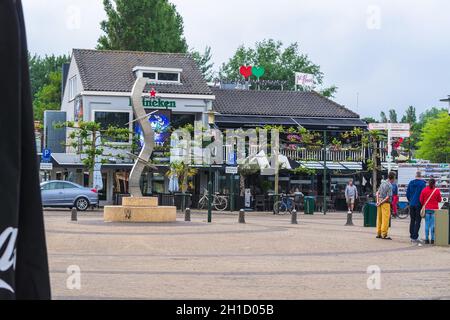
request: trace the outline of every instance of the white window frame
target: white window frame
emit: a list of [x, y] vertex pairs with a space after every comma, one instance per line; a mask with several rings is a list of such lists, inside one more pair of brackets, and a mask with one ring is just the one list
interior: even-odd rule
[[77, 75], [76, 75], [72, 77], [71, 77], [68, 82], [68, 91], [69, 101], [73, 101], [75, 98], [77, 94]]
[[[137, 76], [138, 77], [142, 78], [144, 73], [155, 73], [155, 79], [150, 79], [148, 80], [155, 83], [166, 84], [181, 84], [181, 74], [183, 70], [184, 69], [174, 68], [169, 68], [149, 67], [138, 66], [133, 68], [133, 72], [135, 72]], [[178, 80], [174, 81], [166, 80], [158, 80], [159, 77], [159, 73], [169, 73], [178, 74]]]

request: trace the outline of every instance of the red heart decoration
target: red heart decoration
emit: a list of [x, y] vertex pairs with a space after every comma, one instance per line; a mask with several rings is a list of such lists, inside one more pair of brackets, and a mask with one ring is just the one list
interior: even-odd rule
[[252, 66], [242, 66], [241, 65], [240, 70], [241, 75], [245, 77], [245, 78], [249, 78], [252, 74]]

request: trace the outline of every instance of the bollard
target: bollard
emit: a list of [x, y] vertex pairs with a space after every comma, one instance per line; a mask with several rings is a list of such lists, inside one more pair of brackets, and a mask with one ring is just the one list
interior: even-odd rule
[[352, 221], [352, 213], [348, 213], [350, 214], [347, 214], [347, 221], [346, 226], [352, 226], [354, 225]]
[[243, 209], [241, 209], [239, 213], [239, 223], [245, 224], [246, 223], [245, 220], [245, 210]]
[[291, 214], [291, 224], [298, 224], [297, 219], [297, 211], [294, 209]]
[[190, 208], [186, 208], [185, 213], [185, 220], [186, 222], [190, 222], [191, 220], [191, 212]]
[[77, 210], [76, 208], [72, 208], [71, 213], [71, 221], [77, 221]]

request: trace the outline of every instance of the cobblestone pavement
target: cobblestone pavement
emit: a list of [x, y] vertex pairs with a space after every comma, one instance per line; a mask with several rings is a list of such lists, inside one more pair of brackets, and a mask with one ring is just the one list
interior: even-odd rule
[[[178, 222], [171, 224], [131, 224], [103, 223], [101, 211], [90, 211], [79, 215], [78, 222], [70, 222], [70, 211], [47, 210], [45, 214], [46, 228], [53, 295], [54, 299], [385, 299], [450, 299], [450, 249], [430, 246], [417, 247], [410, 244], [408, 234], [409, 220], [394, 220], [391, 231], [392, 241], [375, 239], [374, 228], [364, 228], [361, 214], [354, 214], [354, 227], [345, 227], [346, 213], [318, 214], [311, 216], [299, 215], [299, 225], [290, 225], [290, 216], [275, 216], [270, 214], [254, 213], [246, 214], [246, 224], [238, 224], [237, 214], [214, 214], [212, 224], [207, 224], [205, 213], [192, 213], [192, 223], [184, 222], [183, 216], [178, 216]], [[81, 269], [81, 289], [68, 290], [66, 283], [68, 277], [67, 268], [74, 265]], [[369, 290], [367, 286], [369, 266], [378, 266], [381, 270], [381, 290]]]

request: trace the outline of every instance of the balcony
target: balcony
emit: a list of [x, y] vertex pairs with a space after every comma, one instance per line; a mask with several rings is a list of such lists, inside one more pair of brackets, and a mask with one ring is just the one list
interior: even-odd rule
[[[347, 149], [334, 150], [327, 147], [326, 158], [326, 162], [360, 162], [367, 158], [367, 149], [357, 150], [345, 150]], [[319, 149], [315, 149], [301, 148], [295, 150], [287, 148], [282, 148], [280, 152], [283, 155], [292, 160], [299, 161], [324, 161], [324, 155], [323, 148]]]

